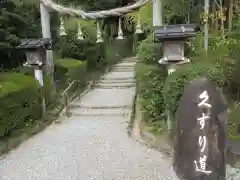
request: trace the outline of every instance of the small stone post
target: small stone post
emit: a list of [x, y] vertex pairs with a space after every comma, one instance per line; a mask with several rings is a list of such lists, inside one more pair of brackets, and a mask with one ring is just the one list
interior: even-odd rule
[[44, 87], [43, 74], [42, 67], [40, 66], [36, 66], [34, 69], [35, 78], [39, 83], [41, 87], [40, 91], [41, 90], [42, 107], [42, 116], [44, 117], [46, 113], [46, 105], [44, 91]]

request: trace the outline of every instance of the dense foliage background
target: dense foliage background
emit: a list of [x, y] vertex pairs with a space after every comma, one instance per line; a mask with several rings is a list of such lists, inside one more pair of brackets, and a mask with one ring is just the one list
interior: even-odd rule
[[[57, 90], [61, 92], [71, 81], [76, 79], [81, 81], [82, 88], [98, 72], [104, 71], [105, 68], [115, 63], [123, 57], [131, 55], [136, 51], [141, 61], [138, 65], [137, 72], [137, 79], [138, 91], [145, 121], [159, 131], [165, 130], [166, 122], [166, 109], [171, 110], [173, 118], [185, 85], [194, 78], [205, 75], [222, 88], [229, 101], [229, 138], [234, 139], [239, 139], [238, 133], [240, 133], [239, 118], [240, 83], [239, 79], [240, 65], [239, 61], [240, 33], [240, 3], [236, 0], [222, 0], [210, 1], [209, 15], [207, 19], [204, 13], [204, 2], [197, 0], [163, 0], [163, 16], [164, 24], [195, 23], [199, 24], [203, 30], [203, 23], [207, 22], [209, 29], [209, 43], [208, 52], [204, 52], [202, 30], [197, 37], [186, 43], [186, 54], [191, 60], [190, 64], [182, 66], [175, 72], [168, 76], [166, 68], [157, 64], [162, 54], [161, 44], [153, 43], [152, 12], [152, 5], [148, 4], [137, 11], [127, 14], [123, 18], [123, 30], [126, 37], [124, 41], [116, 40], [118, 25], [118, 17], [111, 17], [101, 20], [101, 25], [105, 42], [101, 44], [96, 44], [96, 22], [91, 20], [82, 20], [78, 18], [69, 16], [63, 16], [67, 35], [63, 37], [59, 36], [60, 15], [56, 12], [51, 12], [51, 29], [54, 53], [55, 73], [55, 81], [57, 85]], [[1, 5], [0, 14], [0, 60], [1, 64], [0, 85], [0, 104], [6, 108], [0, 108], [0, 136], [7, 136], [13, 130], [34, 123], [40, 116], [40, 101], [39, 86], [33, 77], [33, 70], [22, 66], [26, 60], [23, 53], [15, 51], [14, 47], [19, 43], [21, 38], [37, 38], [41, 37], [40, 17], [38, 0], [7, 0]], [[74, 5], [88, 11], [107, 9], [126, 5], [135, 2], [132, 0], [58, 0], [57, 2], [68, 5]], [[45, 74], [45, 94], [48, 107], [53, 107], [51, 88], [48, 78]], [[145, 34], [135, 37], [134, 31], [138, 16]], [[76, 39], [78, 21], [80, 21], [85, 38], [84, 42]], [[31, 93], [35, 98], [27, 96]]]

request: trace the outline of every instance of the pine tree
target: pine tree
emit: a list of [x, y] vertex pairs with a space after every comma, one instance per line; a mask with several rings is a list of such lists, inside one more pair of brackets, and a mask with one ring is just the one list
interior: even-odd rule
[[9, 67], [16, 63], [12, 62], [14, 61], [13, 56], [13, 48], [20, 43], [19, 35], [24, 31], [22, 31], [26, 25], [26, 23], [22, 17], [16, 12], [16, 7], [15, 3], [11, 0], [5, 0], [4, 3], [1, 3], [0, 16], [0, 61], [1, 65], [5, 67]]

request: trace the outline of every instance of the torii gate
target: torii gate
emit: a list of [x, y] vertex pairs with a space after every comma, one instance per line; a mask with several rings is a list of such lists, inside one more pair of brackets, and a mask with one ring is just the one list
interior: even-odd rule
[[[78, 16], [83, 19], [95, 19], [95, 20], [104, 18], [110, 16], [116, 16], [120, 17], [121, 15], [134, 11], [147, 4], [151, 2], [153, 3], [153, 25], [156, 26], [162, 25], [162, 17], [161, 4], [161, 0], [140, 0], [136, 2], [133, 4], [123, 7], [100, 11], [90, 12], [84, 12], [83, 10], [72, 7], [67, 7], [56, 3], [51, 0], [40, 0], [40, 12], [41, 16], [42, 36], [43, 38], [47, 38], [51, 39], [50, 21], [50, 17], [49, 13], [52, 11], [56, 11], [62, 14], [68, 14]], [[53, 55], [52, 50], [47, 50], [46, 53], [46, 69], [51, 78], [52, 84], [53, 85], [54, 84], [54, 80], [53, 73], [54, 72]], [[97, 27], [98, 31], [97, 36], [98, 39], [97, 42], [102, 42], [101, 36], [101, 32], [98, 24], [97, 22]], [[121, 19], [119, 18], [119, 22], [118, 39], [123, 39], [122, 34], [122, 30], [120, 25], [120, 21]], [[139, 20], [138, 23], [136, 27], [136, 33], [141, 33], [141, 28]], [[79, 33], [79, 36], [81, 36], [81, 33]]]
[[[62, 14], [68, 14], [78, 16], [84, 19], [95, 19], [95, 20], [104, 18], [110, 16], [115, 16], [119, 17], [124, 14], [134, 11], [139, 8], [151, 2], [153, 3], [153, 25], [155, 28], [155, 32], [158, 38], [162, 39], [162, 34], [166, 34], [164, 36], [168, 36], [168, 38], [171, 36], [180, 38], [190, 36], [195, 32], [194, 27], [190, 26], [181, 25], [176, 27], [168, 26], [162, 26], [162, 5], [161, 0], [140, 0], [131, 5], [124, 7], [101, 11], [91, 12], [85, 12], [82, 10], [70, 7], [65, 7], [61, 5], [55, 3], [51, 0], [40, 0], [41, 23], [42, 25], [42, 34], [43, 38], [47, 38], [51, 39], [50, 26], [50, 20], [49, 11], [54, 10]], [[171, 54], [176, 55], [176, 51], [177, 53], [177, 59], [171, 59], [179, 62], [184, 61], [184, 49], [182, 45], [177, 45], [177, 48], [173, 47], [169, 47], [166, 43], [164, 46], [164, 51], [167, 55]], [[53, 83], [53, 55], [51, 50], [47, 50], [46, 54], [47, 62], [46, 61], [47, 70], [52, 78]], [[221, 170], [224, 171], [223, 173], [218, 172], [214, 172], [214, 176], [210, 176], [203, 179], [207, 179], [216, 180], [225, 179], [225, 168], [224, 170], [225, 164], [221, 164]], [[119, 25], [118, 39], [122, 39], [122, 33], [120, 23]], [[101, 36], [101, 32], [99, 31], [97, 33], [97, 42], [102, 42]], [[199, 178], [198, 176], [194, 176], [189, 179], [194, 180]], [[183, 172], [184, 176], [185, 175], [189, 174], [188, 170]], [[181, 164], [175, 167], [182, 167], [181, 161], [177, 161]], [[180, 174], [178, 179], [185, 179]], [[168, 60], [168, 55], [162, 59]], [[97, 29], [99, 30], [99, 26], [97, 22]], [[221, 158], [225, 159], [223, 158], [224, 154], [223, 152]], [[167, 50], [172, 50], [168, 53]], [[213, 170], [218, 170], [218, 167]], [[199, 168], [194, 171], [199, 171]], [[140, 24], [136, 27], [139, 28]], [[170, 44], [174, 44], [172, 41]], [[188, 157], [184, 158], [188, 160]], [[121, 17], [118, 21], [120, 22]], [[179, 52], [176, 50], [180, 50]]]

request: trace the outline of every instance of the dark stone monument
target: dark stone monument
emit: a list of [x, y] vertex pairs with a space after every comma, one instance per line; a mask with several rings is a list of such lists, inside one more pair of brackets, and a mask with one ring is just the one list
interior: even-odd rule
[[211, 82], [205, 78], [201, 78], [193, 81], [186, 86], [176, 115], [176, 139], [174, 153], [174, 169], [180, 180], [225, 180], [226, 174], [226, 162], [225, 158], [226, 146], [227, 112], [227, 104], [220, 88], [217, 87]]

